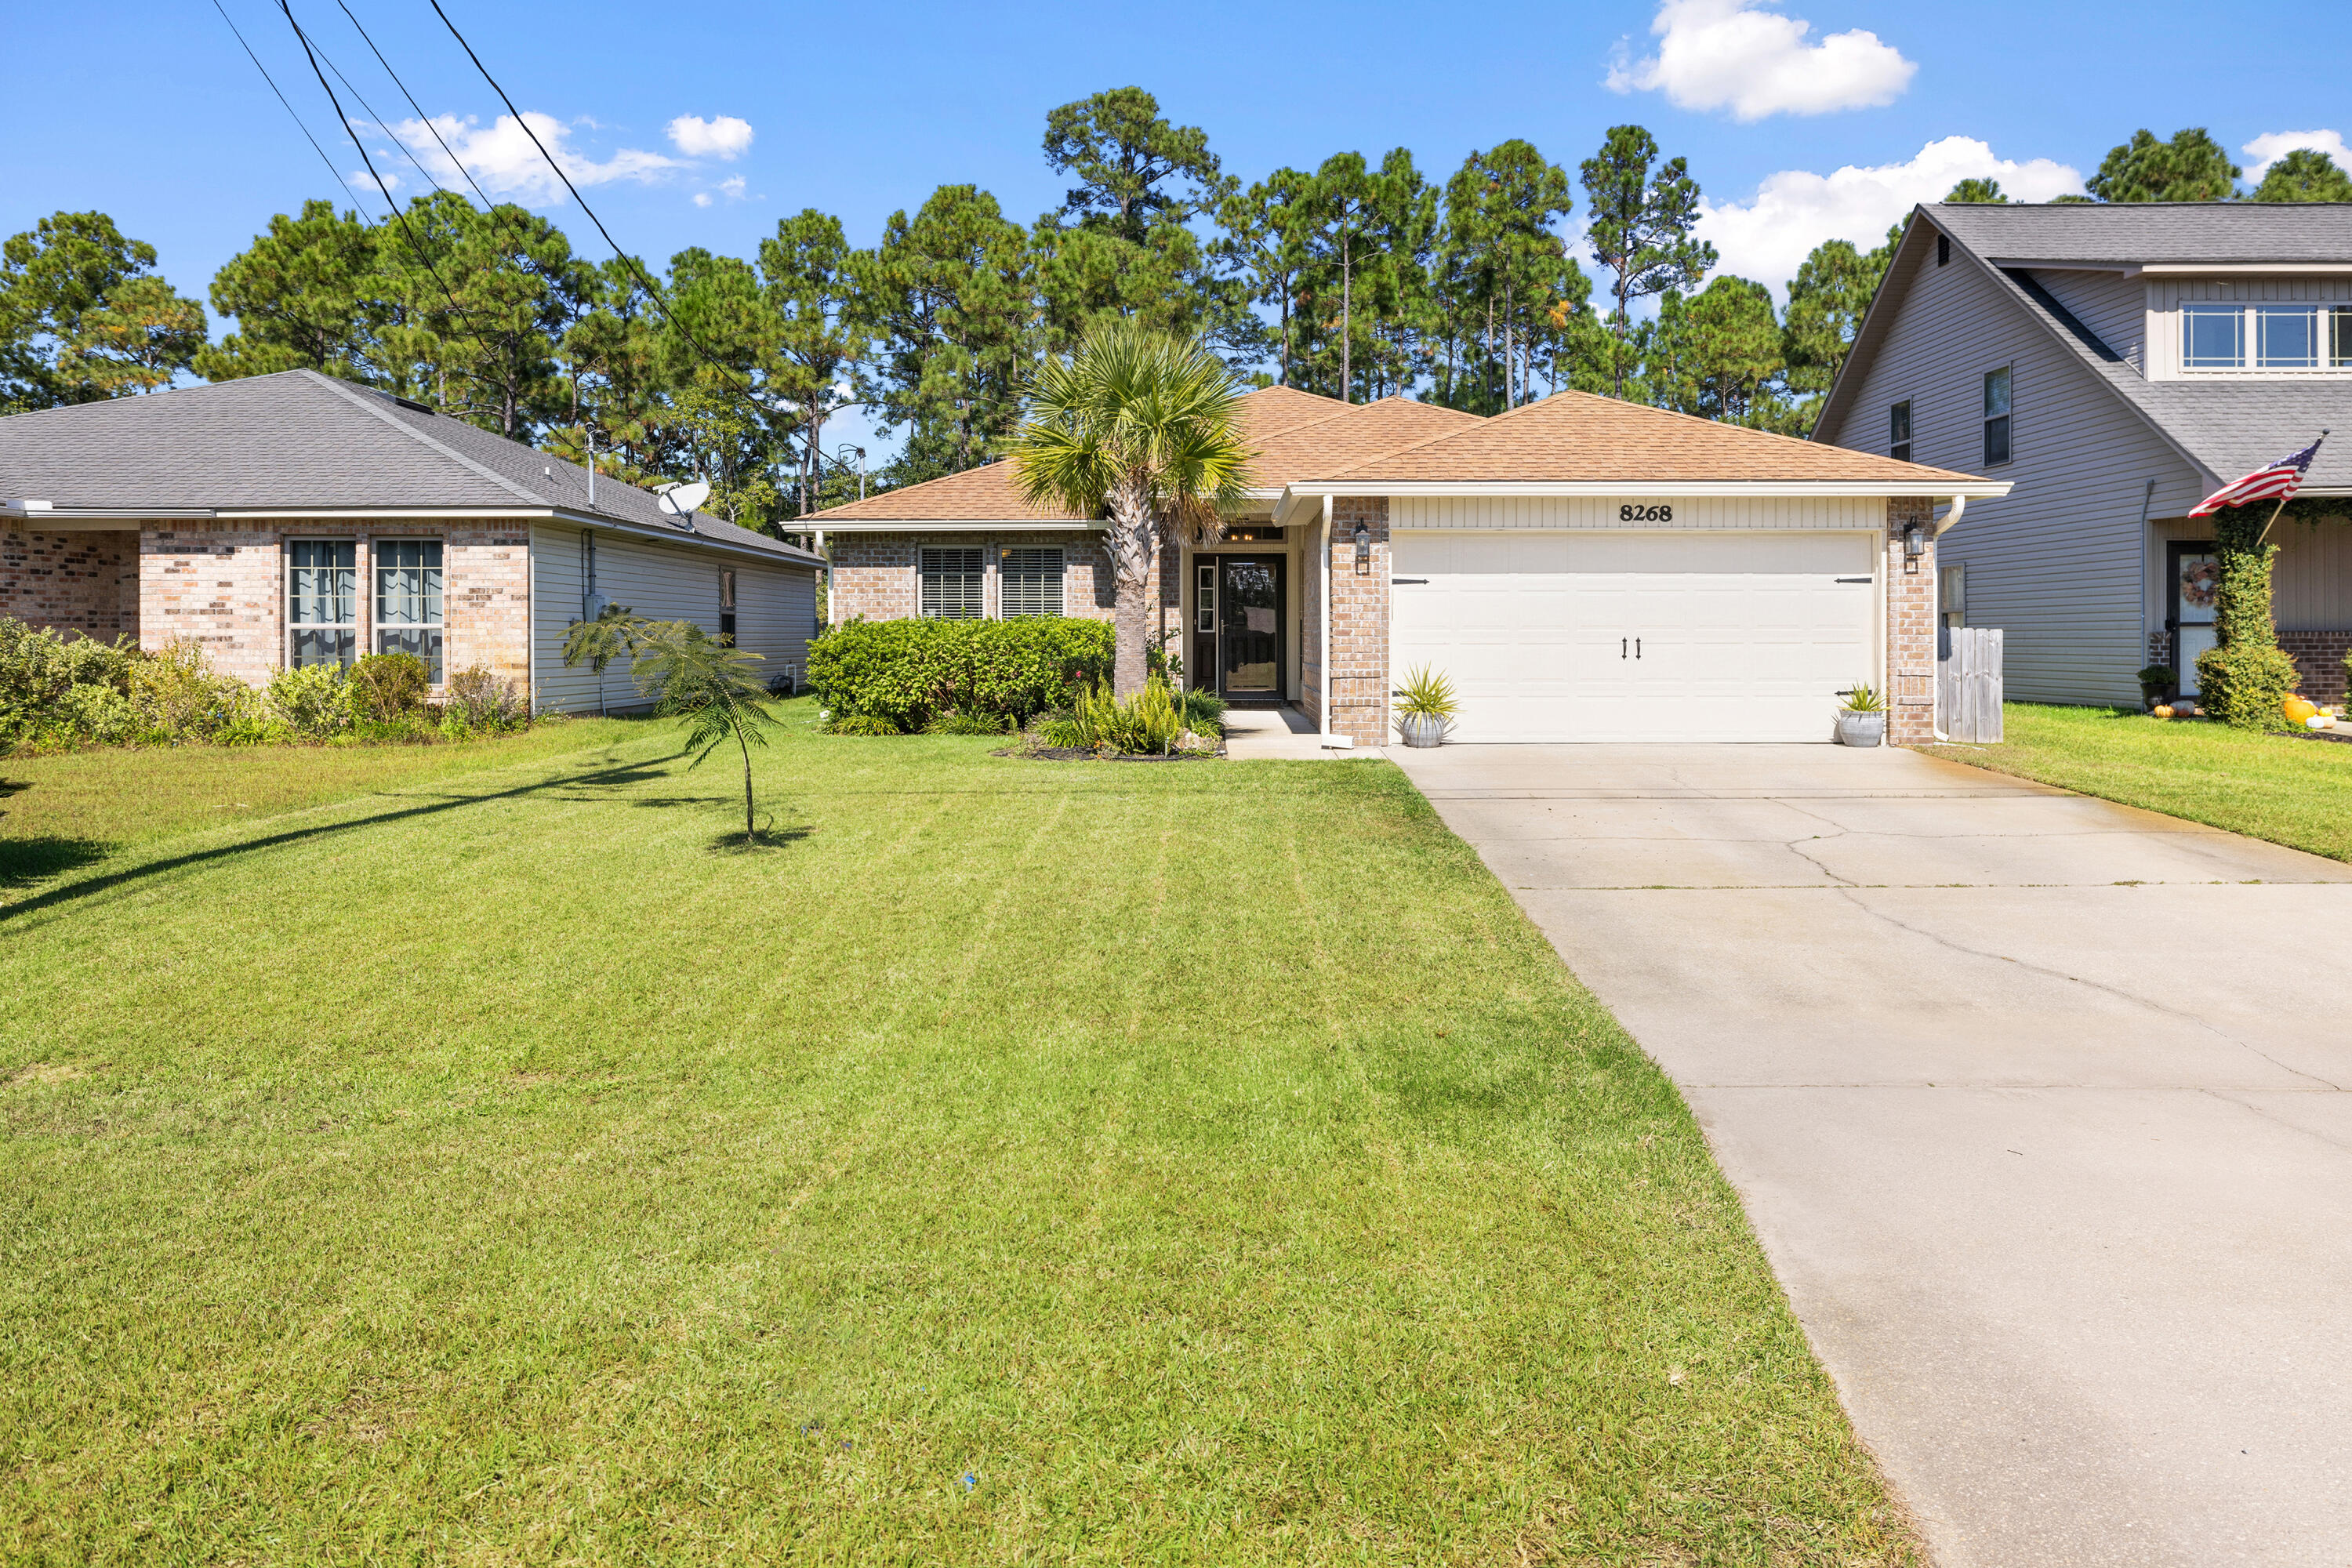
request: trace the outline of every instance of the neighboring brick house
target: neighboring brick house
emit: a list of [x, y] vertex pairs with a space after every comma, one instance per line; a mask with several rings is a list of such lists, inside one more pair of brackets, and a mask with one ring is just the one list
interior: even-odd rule
[[[1242, 426], [1255, 451], [1249, 500], [1212, 548], [1164, 550], [1150, 592], [1168, 649], [1182, 659], [1187, 679], [1239, 701], [1294, 703], [1327, 734], [1373, 746], [1388, 741], [1393, 685], [1424, 665], [1449, 675], [1463, 699], [1456, 740], [1822, 740], [1842, 691], [1864, 679], [1891, 692], [1891, 735], [1906, 743], [1933, 738], [1936, 533], [1960, 518], [1954, 500], [2004, 495], [2008, 485], [1579, 394], [1562, 394], [1489, 420], [1397, 397], [1356, 406], [1277, 386], [1242, 398]], [[1002, 462], [801, 519], [830, 545], [834, 618], [1069, 614], [1109, 618], [1113, 594], [1098, 522], [1025, 504]]]
[[362, 652], [412, 651], [425, 658], [436, 679], [477, 665], [522, 685], [537, 708], [577, 711], [635, 697], [625, 682], [562, 666], [561, 648], [570, 624], [614, 602], [652, 618], [697, 621], [798, 679], [814, 626], [816, 555], [698, 511], [676, 515], [653, 493], [600, 476], [584, 468], [395, 397], [308, 371], [294, 372], [0, 418], [0, 615], [109, 640], [128, 635], [148, 650], [193, 638], [222, 670], [257, 685], [289, 664], [346, 663]]
[[1944, 553], [1942, 617], [2004, 630], [2007, 695], [2048, 702], [2137, 704], [2139, 668], [2169, 664], [2186, 693], [2196, 689], [2195, 656], [2213, 642], [2214, 531], [2187, 512], [2222, 484], [2299, 449], [2332, 426], [2294, 509], [2273, 528], [2276, 627], [2315, 701], [2341, 702], [2352, 632], [2352, 204], [2231, 204], [1931, 205], [1916, 209], [1817, 424], [1816, 440], [2009, 478], [2014, 493], [1971, 509]]

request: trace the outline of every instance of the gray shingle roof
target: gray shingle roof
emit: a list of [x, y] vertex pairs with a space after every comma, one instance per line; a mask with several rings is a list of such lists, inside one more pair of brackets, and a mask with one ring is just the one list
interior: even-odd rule
[[684, 530], [650, 492], [601, 475], [590, 507], [586, 468], [459, 421], [405, 405], [387, 395], [306, 370], [296, 371], [0, 418], [0, 498], [46, 500], [58, 508], [130, 512], [154, 510], [553, 508], [689, 539], [817, 563], [811, 552], [698, 511]]
[[2352, 263], [2352, 204], [2286, 204], [2236, 202], [2167, 204], [1934, 204], [1924, 208], [1933, 221], [1979, 257], [1996, 263], [2163, 264]]

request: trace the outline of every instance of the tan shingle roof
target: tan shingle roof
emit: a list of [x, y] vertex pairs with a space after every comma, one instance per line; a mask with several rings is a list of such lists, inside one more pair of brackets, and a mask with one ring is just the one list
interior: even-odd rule
[[[1010, 462], [1000, 461], [849, 503], [795, 521], [795, 526], [819, 526], [837, 521], [1072, 521], [1074, 515], [1062, 510], [1034, 506], [1023, 500]], [[1349, 412], [1349, 405], [1291, 388], [1276, 386], [1255, 390], [1240, 398], [1242, 433], [1255, 445], [1262, 445], [1278, 433]]]
[[1328, 416], [1259, 440], [1249, 479], [1253, 489], [1269, 489], [1319, 478], [1485, 422], [1479, 416], [1399, 396], [1385, 398], [1368, 405], [1335, 407]]
[[1902, 483], [1969, 479], [1967, 476], [1581, 393], [1567, 392], [1384, 456], [1312, 477], [1325, 482], [1364, 482], [1370, 490], [1383, 483], [1612, 482], [1654, 483], [1739, 481]]

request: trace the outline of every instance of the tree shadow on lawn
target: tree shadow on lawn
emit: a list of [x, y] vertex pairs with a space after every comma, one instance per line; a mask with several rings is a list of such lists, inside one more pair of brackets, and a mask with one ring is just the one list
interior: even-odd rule
[[[0, 902], [0, 921], [85, 898], [160, 874], [229, 859], [250, 853], [330, 837], [369, 827], [499, 800], [525, 797], [551, 790], [593, 785], [613, 788], [665, 777], [658, 765], [685, 756], [683, 751], [647, 762], [626, 763], [483, 794], [432, 797], [428, 802], [346, 821], [294, 829], [240, 843], [176, 856], [75, 882], [11, 903]], [[26, 839], [0, 842], [0, 854], [8, 845], [87, 844], [90, 841]], [[104, 858], [105, 847], [94, 845], [98, 852], [45, 875], [54, 875]], [[20, 883], [10, 881], [13, 862], [0, 862], [0, 890]], [[557, 798], [597, 799], [605, 797], [589, 795]], [[32, 873], [25, 880], [39, 880], [42, 873]]]
[[749, 837], [740, 830], [732, 830], [711, 839], [705, 848], [711, 854], [744, 854], [782, 848], [808, 837], [814, 831], [814, 826], [806, 825], [778, 829], [770, 822]]
[[0, 837], [0, 891], [47, 881], [104, 859], [113, 847], [100, 840], [47, 836], [17, 838]]

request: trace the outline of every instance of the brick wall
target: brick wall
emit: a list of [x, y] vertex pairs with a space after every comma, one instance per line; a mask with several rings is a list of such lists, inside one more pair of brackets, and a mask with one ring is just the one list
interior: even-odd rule
[[104, 641], [138, 633], [138, 533], [134, 529], [42, 532], [0, 525], [0, 616], [19, 619], [36, 626], [74, 631]]
[[2347, 700], [2346, 656], [2352, 647], [2352, 630], [2327, 631], [2282, 631], [2277, 634], [2279, 645], [2294, 658], [2301, 675], [2301, 694], [2314, 703], [2333, 706]]
[[1058, 531], [1008, 531], [1001, 534], [836, 533], [828, 536], [831, 567], [826, 613], [832, 625], [859, 616], [877, 620], [913, 617], [919, 613], [918, 553], [922, 547], [982, 548], [989, 568], [983, 598], [988, 616], [1000, 613], [995, 551], [1001, 548], [1060, 547], [1065, 552], [1064, 607], [1066, 616], [1108, 620], [1114, 612], [1114, 588], [1108, 555], [1094, 535]]
[[[1382, 746], [1390, 743], [1390, 579], [1389, 503], [1385, 497], [1334, 499], [1328, 564], [1330, 574], [1330, 729], [1363, 745]], [[1360, 521], [1370, 530], [1371, 556], [1369, 573], [1358, 574], [1354, 534]], [[1319, 724], [1323, 684], [1318, 672], [1309, 676], [1312, 706]], [[1311, 636], [1316, 632], [1314, 611], [1307, 617]]]
[[[1886, 600], [1887, 741], [1899, 746], [1933, 743], [1937, 655], [1937, 552], [1933, 531], [1932, 501], [1926, 498], [1892, 498], [1888, 500], [1885, 570], [1888, 587]], [[1927, 548], [1912, 571], [1907, 571], [1902, 537], [1905, 527], [1915, 520], [1927, 530]]]
[[445, 672], [480, 664], [507, 679], [526, 679], [529, 668], [530, 620], [528, 531], [522, 526], [475, 522], [386, 529], [326, 520], [314, 524], [176, 521], [147, 527], [139, 537], [140, 646], [152, 650], [182, 637], [199, 641], [219, 670], [259, 686], [285, 663], [284, 542], [294, 539], [353, 539], [357, 543], [361, 652], [372, 650], [373, 582], [370, 543], [373, 538], [440, 537], [444, 542]]

